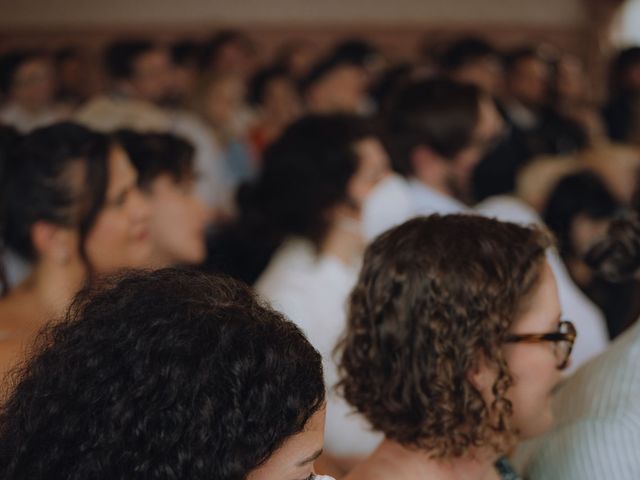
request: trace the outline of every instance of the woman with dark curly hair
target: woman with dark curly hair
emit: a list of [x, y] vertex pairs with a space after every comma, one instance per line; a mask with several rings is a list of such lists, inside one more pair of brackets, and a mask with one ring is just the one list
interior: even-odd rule
[[79, 294], [64, 321], [41, 334], [39, 352], [20, 373], [19, 382], [0, 412], [0, 477], [4, 479], [57, 480], [172, 479], [211, 480], [305, 480], [314, 478], [313, 463], [322, 451], [325, 396], [321, 358], [295, 325], [260, 301], [246, 286], [228, 278], [172, 269], [133, 273]]
[[385, 440], [378, 449], [351, 473], [348, 479], [506, 479], [517, 478], [502, 456], [512, 448], [518, 438], [533, 436], [549, 428], [553, 420], [550, 405], [551, 391], [559, 380], [559, 370], [567, 365], [575, 334], [572, 323], [562, 321], [555, 281], [544, 255], [551, 239], [542, 231], [479, 217], [462, 215], [434, 216], [414, 219], [378, 237], [366, 252], [360, 277], [351, 297], [347, 331], [339, 347], [341, 379], [339, 386], [347, 401], [370, 422], [374, 430], [384, 433]]

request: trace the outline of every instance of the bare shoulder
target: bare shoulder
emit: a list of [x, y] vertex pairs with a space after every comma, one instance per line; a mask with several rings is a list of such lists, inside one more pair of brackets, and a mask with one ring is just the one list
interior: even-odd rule
[[37, 331], [34, 326], [29, 309], [19, 302], [14, 301], [11, 297], [4, 297], [0, 303], [0, 386], [4, 386], [6, 382], [6, 375], [25, 360], [27, 350], [32, 341]]
[[0, 340], [0, 401], [4, 401], [4, 396], [10, 389], [14, 383], [15, 379], [14, 372], [22, 366], [27, 357], [27, 349], [23, 340], [18, 338], [13, 337], [8, 339]]

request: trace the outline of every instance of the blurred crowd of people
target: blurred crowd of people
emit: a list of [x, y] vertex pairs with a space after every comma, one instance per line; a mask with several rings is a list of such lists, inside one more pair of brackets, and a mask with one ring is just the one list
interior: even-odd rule
[[[253, 394], [261, 415], [281, 421], [277, 435], [258, 421], [241, 427], [270, 437], [260, 454], [223, 478], [278, 478], [277, 451], [291, 439], [325, 422], [324, 452], [320, 457], [321, 437], [311, 435], [313, 459], [298, 463], [307, 470], [317, 456], [319, 471], [348, 479], [418, 478], [417, 471], [438, 478], [519, 479], [506, 458], [518, 442], [543, 433], [552, 426], [550, 392], [560, 381], [606, 351], [611, 340], [629, 331], [640, 312], [640, 284], [632, 275], [640, 264], [608, 261], [635, 255], [640, 165], [640, 47], [626, 48], [612, 57], [607, 101], [599, 102], [581, 58], [541, 45], [502, 50], [480, 37], [464, 37], [435, 47], [418, 63], [399, 62], [365, 39], [347, 39], [325, 50], [308, 41], [283, 44], [272, 59], [259, 61], [256, 43], [243, 31], [227, 30], [204, 42], [182, 41], [168, 45], [145, 39], [119, 40], [105, 48], [103, 62], [107, 88], [99, 93], [87, 90], [88, 62], [82, 49], [9, 51], [0, 56], [0, 219], [4, 294], [0, 299], [0, 370], [7, 373], [30, 357], [29, 349], [43, 325], [74, 307], [33, 362], [0, 418], [0, 441], [17, 447], [0, 449], [0, 471], [12, 478], [33, 478], [64, 463], [64, 455], [50, 454], [51, 466], [35, 460], [20, 415], [52, 415], [65, 405], [23, 407], [20, 403], [48, 388], [60, 395], [65, 383], [48, 385], [46, 379], [64, 373], [64, 351], [78, 356], [69, 368], [76, 383], [90, 375], [96, 392], [102, 380], [83, 349], [72, 339], [98, 332], [93, 348], [139, 335], [142, 341], [162, 342], [141, 326], [128, 332], [101, 330], [100, 321], [130, 314], [140, 323], [149, 308], [149, 329], [176, 336], [177, 351], [166, 341], [159, 347], [178, 358], [190, 349], [203, 351], [202, 339], [220, 340], [221, 356], [247, 355], [254, 367], [283, 380], [278, 386], [289, 392], [309, 387], [309, 396], [289, 400], [305, 413], [273, 413], [264, 400], [287, 402], [251, 376], [246, 386], [226, 385]], [[247, 284], [296, 325], [290, 332], [293, 351], [246, 325], [231, 334], [246, 338], [243, 348], [200, 324], [199, 315], [265, 318], [277, 330], [288, 324], [237, 282], [168, 268], [181, 266], [232, 277]], [[580, 454], [529, 445], [526, 462], [531, 478], [590, 479], [575, 464]], [[157, 369], [159, 382], [171, 382], [180, 375], [217, 375], [215, 353], [210, 366], [156, 367], [143, 364], [147, 347], [132, 343], [137, 356], [98, 354], [99, 361], [123, 367]], [[149, 269], [157, 272], [128, 277], [99, 294], [93, 290], [102, 278], [126, 269]], [[554, 354], [547, 359], [520, 352], [520, 342], [553, 342]], [[291, 354], [298, 367], [256, 363], [250, 352], [270, 358]], [[200, 329], [193, 337], [172, 323], [182, 315]], [[205, 478], [207, 470], [175, 469], [179, 478]], [[202, 400], [180, 408], [199, 408], [199, 420], [212, 421]], [[235, 442], [229, 451], [243, 452], [241, 435], [217, 432]], [[178, 389], [216, 389], [204, 381], [173, 388]], [[86, 404], [100, 410], [100, 400], [88, 389]], [[39, 418], [42, 439], [52, 435], [46, 418]], [[420, 450], [451, 463], [424, 462]], [[572, 467], [564, 470], [554, 452], [562, 452]], [[147, 442], [146, 426], [129, 426]], [[566, 442], [579, 442], [571, 431], [562, 430]], [[117, 415], [116, 404], [105, 408], [105, 415]], [[572, 393], [562, 393], [558, 401], [571, 402]], [[245, 405], [237, 411], [246, 420], [250, 412]], [[307, 387], [294, 381], [308, 373]], [[82, 464], [90, 478], [95, 464]], [[79, 399], [68, 416], [83, 409]], [[192, 451], [183, 454], [201, 467]], [[303, 470], [286, 470], [292, 480]], [[256, 445], [247, 440], [245, 455]], [[189, 431], [196, 443], [202, 433]]]

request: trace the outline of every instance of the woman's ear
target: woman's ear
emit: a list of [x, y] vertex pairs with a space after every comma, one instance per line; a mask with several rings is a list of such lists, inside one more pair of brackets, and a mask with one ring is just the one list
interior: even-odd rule
[[487, 405], [491, 405], [494, 399], [493, 387], [497, 378], [497, 371], [489, 365], [484, 356], [485, 355], [480, 354], [478, 359], [472, 368], [468, 371], [467, 376], [468, 380], [482, 396]]
[[59, 226], [47, 221], [36, 221], [31, 228], [31, 237], [37, 256], [54, 262], [61, 265], [69, 263], [76, 251], [77, 245], [76, 233], [71, 229]]

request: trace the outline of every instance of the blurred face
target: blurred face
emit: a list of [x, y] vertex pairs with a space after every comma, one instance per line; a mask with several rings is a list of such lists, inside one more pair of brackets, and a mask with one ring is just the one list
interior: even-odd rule
[[11, 90], [11, 97], [26, 109], [34, 111], [47, 107], [52, 102], [55, 86], [53, 68], [50, 62], [44, 58], [35, 58], [21, 65], [14, 74]]
[[133, 74], [130, 82], [136, 96], [141, 99], [154, 103], [160, 102], [166, 99], [170, 92], [172, 85], [172, 73], [171, 62], [168, 53], [163, 49], [158, 49], [147, 52], [135, 59], [133, 67]]
[[546, 102], [549, 84], [549, 68], [546, 63], [541, 60], [534, 58], [526, 58], [519, 61], [509, 76], [508, 83], [510, 94], [525, 105], [533, 108], [541, 106]]
[[157, 266], [170, 266], [178, 264], [197, 264], [203, 261], [206, 253], [205, 246], [205, 230], [207, 219], [207, 208], [195, 194], [193, 179], [186, 179], [178, 183], [168, 174], [164, 174], [155, 179], [151, 185], [151, 189], [147, 197], [151, 206], [150, 231], [153, 246], [152, 263]]
[[143, 267], [149, 264], [151, 249], [151, 242], [149, 232], [149, 206], [136, 185], [137, 175], [126, 154], [121, 148], [117, 147], [112, 149], [108, 162], [109, 176], [105, 205], [99, 214], [93, 227], [87, 236], [85, 248], [90, 263], [97, 273], [108, 273], [119, 269]]
[[207, 116], [210, 122], [214, 125], [224, 129], [228, 128], [233, 122], [236, 114], [243, 104], [245, 93], [245, 88], [244, 83], [240, 77], [234, 75], [230, 75], [219, 79], [211, 84], [208, 89], [206, 98]]
[[344, 112], [357, 113], [361, 107], [366, 94], [367, 82], [367, 76], [365, 71], [361, 68], [350, 65], [343, 65], [336, 68], [330, 72], [312, 88], [309, 94], [310, 107], [315, 111], [327, 113], [332, 112]]
[[318, 49], [313, 45], [309, 43], [298, 43], [295, 50], [288, 56], [287, 66], [289, 71], [294, 78], [299, 79], [304, 77], [309, 71], [317, 60], [318, 54]]
[[264, 95], [263, 108], [267, 117], [271, 118], [282, 124], [287, 124], [291, 122], [300, 115], [301, 111], [300, 99], [297, 91], [292, 81], [285, 77], [278, 77], [269, 82]]
[[314, 472], [314, 461], [321, 455], [324, 437], [325, 409], [321, 409], [310, 418], [303, 431], [291, 437], [259, 468], [249, 473], [247, 480], [270, 480], [274, 479], [287, 480], [307, 480], [311, 478]]
[[588, 90], [585, 73], [581, 63], [577, 58], [567, 57], [562, 60], [558, 67], [557, 90], [561, 99], [568, 101], [583, 101], [587, 99]]
[[372, 137], [361, 140], [353, 146], [359, 159], [359, 165], [357, 170], [348, 185], [347, 190], [350, 199], [359, 206], [362, 206], [375, 187], [391, 173], [389, 158], [384, 148], [378, 139]]
[[485, 97], [480, 101], [479, 110], [479, 119], [473, 134], [470, 146], [459, 153], [453, 162], [447, 162], [450, 166], [449, 177], [447, 181], [450, 190], [454, 196], [464, 201], [469, 201], [471, 186], [471, 179], [473, 171], [479, 162], [487, 152], [498, 137], [503, 128], [503, 122], [497, 110], [493, 101], [489, 97]]
[[486, 56], [460, 68], [455, 72], [454, 77], [457, 81], [469, 83], [477, 86], [487, 93], [493, 96], [497, 96], [503, 83], [503, 69], [497, 57], [491, 56]]
[[87, 91], [88, 76], [87, 71], [88, 69], [86, 63], [82, 57], [74, 56], [67, 59], [58, 65], [58, 81], [61, 87], [63, 87], [77, 94], [84, 95]]
[[255, 56], [251, 48], [242, 41], [230, 41], [221, 47], [217, 54], [214, 70], [221, 73], [229, 73], [237, 75], [243, 78], [247, 78], [253, 71], [255, 67]]
[[198, 71], [196, 65], [173, 65], [171, 71], [171, 83], [170, 94], [173, 99], [184, 100], [195, 91], [198, 79]]
[[[553, 342], [529, 343], [506, 343], [505, 350], [505, 358], [515, 383], [506, 394], [513, 404], [513, 424], [518, 431], [521, 438], [530, 438], [547, 430], [553, 425], [553, 415], [551, 407], [552, 391], [560, 379], [560, 372], [557, 368], [558, 360]], [[561, 309], [555, 279], [549, 265], [545, 262], [544, 270], [538, 286], [531, 299], [529, 308], [514, 323], [511, 334], [551, 333], [558, 330], [561, 314]]]

